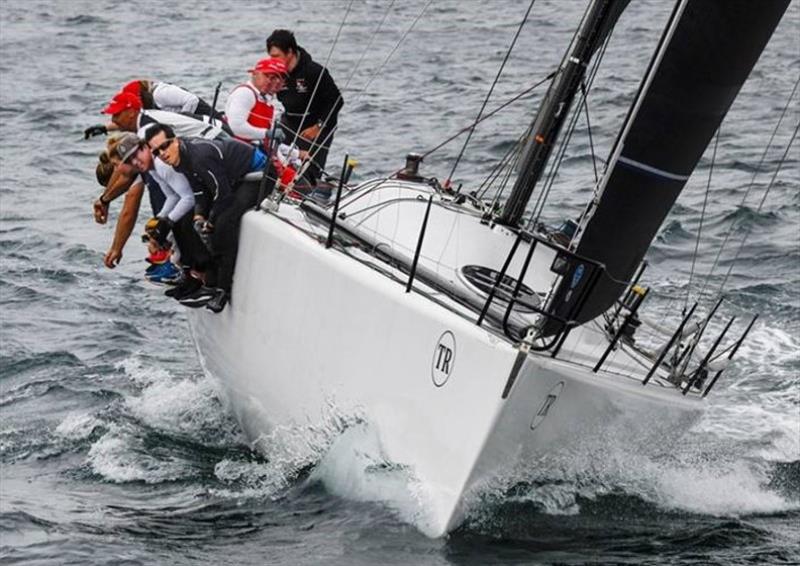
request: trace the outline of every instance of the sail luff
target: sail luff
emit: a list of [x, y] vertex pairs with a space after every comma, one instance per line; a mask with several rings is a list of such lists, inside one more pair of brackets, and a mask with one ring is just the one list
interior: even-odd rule
[[591, 217], [597, 203], [601, 199], [610, 178], [608, 172], [612, 170], [620, 158], [626, 137], [633, 123], [633, 118], [637, 113], [652, 82], [654, 76], [653, 69], [657, 68], [661, 61], [687, 3], [685, 0], [678, 0], [673, 9], [657, 46], [654, 54], [649, 63], [642, 80], [634, 102], [630, 107], [619, 133], [612, 147], [609, 158], [606, 162], [603, 174], [595, 190], [595, 195], [581, 216], [578, 228], [573, 237], [573, 247], [579, 242], [588, 221]]
[[[573, 313], [572, 299], [584, 283], [574, 276], [580, 267], [574, 264], [561, 281], [550, 302], [551, 312], [561, 317], [573, 317], [578, 323], [590, 320], [610, 308], [624, 291], [629, 279], [641, 261], [666, 216], [676, 200], [767, 43], [790, 0], [679, 0], [678, 16], [669, 22], [667, 34], [654, 55], [648, 75], [618, 138], [594, 203], [584, 218], [574, 252], [606, 265], [606, 271], [580, 313]], [[545, 328], [545, 334], [555, 331], [555, 324]]]

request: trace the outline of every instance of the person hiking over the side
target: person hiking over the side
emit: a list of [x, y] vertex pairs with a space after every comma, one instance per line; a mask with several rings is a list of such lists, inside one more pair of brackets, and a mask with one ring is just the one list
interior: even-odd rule
[[[207, 218], [213, 226], [211, 234], [211, 246], [214, 260], [213, 265], [206, 274], [206, 286], [180, 301], [189, 306], [200, 306], [204, 304], [215, 313], [223, 310], [230, 296], [237, 253], [241, 216], [256, 205], [259, 188], [259, 182], [241, 182], [247, 173], [265, 170], [267, 156], [257, 147], [234, 139], [216, 140], [184, 139], [175, 136], [169, 126], [159, 125], [148, 129], [146, 139], [151, 151], [158, 159], [186, 176], [199, 200], [195, 212], [195, 221], [204, 222]], [[275, 171], [272, 167], [269, 173], [274, 183]]]
[[[129, 93], [139, 98], [143, 110], [157, 110], [178, 113], [201, 120], [213, 115], [213, 119], [224, 121], [224, 113], [212, 109], [211, 105], [196, 95], [178, 86], [165, 82], [141, 79], [127, 82], [118, 93]], [[122, 128], [112, 120], [108, 123], [92, 125], [84, 130], [84, 140], [99, 135], [104, 135]]]
[[313, 187], [321, 177], [337, 124], [338, 114], [344, 104], [341, 93], [327, 69], [312, 59], [308, 52], [297, 44], [294, 34], [289, 30], [275, 29], [265, 42], [268, 54], [284, 61], [288, 70], [285, 88], [278, 93], [278, 98], [286, 109], [283, 121], [289, 131], [289, 140], [294, 139], [296, 133], [298, 137], [297, 144], [301, 149], [309, 151], [312, 162], [305, 175]]
[[[129, 92], [118, 92], [101, 112], [111, 115], [111, 120], [119, 130], [127, 132], [138, 133], [140, 139], [144, 135], [143, 128], [150, 124], [161, 123], [170, 125], [178, 135], [186, 137], [221, 138], [229, 137], [221, 126], [209, 124], [177, 113], [158, 110], [148, 110], [144, 109], [140, 98]], [[136, 175], [130, 168], [116, 168], [114, 173], [105, 190], [93, 204], [94, 218], [97, 223], [104, 224], [107, 220], [109, 203], [128, 190]]]
[[154, 158], [146, 142], [137, 138], [134, 147], [126, 150], [122, 163], [129, 163], [145, 178], [159, 186], [165, 197], [163, 204], [149, 223], [147, 230], [160, 246], [164, 247], [169, 233], [173, 232], [180, 254], [180, 262], [184, 267], [186, 272], [193, 270], [203, 272], [207, 270], [211, 261], [210, 253], [194, 228], [192, 218], [195, 201], [194, 191], [185, 176], [159, 160]]
[[[120, 91], [129, 92], [141, 98], [144, 110], [161, 110], [179, 113], [206, 116], [212, 115], [212, 108], [210, 104], [193, 93], [183, 88], [167, 82], [143, 79], [129, 81]], [[213, 118], [222, 119], [224, 114], [218, 111], [213, 111]]]

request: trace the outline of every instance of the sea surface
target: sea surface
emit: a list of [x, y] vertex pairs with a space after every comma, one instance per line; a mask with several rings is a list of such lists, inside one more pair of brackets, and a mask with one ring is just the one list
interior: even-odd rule
[[[143, 279], [145, 251], [134, 235], [115, 271], [101, 265], [114, 228], [93, 223], [90, 206], [100, 191], [93, 174], [102, 139], [82, 140], [82, 129], [103, 119], [99, 112], [120, 85], [134, 78], [150, 77], [180, 84], [211, 101], [217, 82], [223, 83], [220, 101], [264, 53], [265, 38], [274, 27], [291, 28], [318, 61], [327, 62], [346, 99], [329, 165], [336, 172], [345, 152], [359, 161], [354, 181], [398, 169], [409, 151], [426, 152], [475, 119], [529, 3], [514, 1], [435, 1], [155, 2], [0, 0], [0, 562], [4, 564], [285, 564], [475, 564], [800, 564], [800, 146], [796, 144], [776, 175], [784, 150], [799, 119], [797, 93], [768, 151], [764, 152], [800, 72], [800, 6], [794, 1], [720, 130], [715, 160], [710, 147], [650, 251], [645, 283], [654, 289], [645, 314], [670, 321], [706, 287], [716, 292], [729, 268], [724, 316], [761, 314], [753, 332], [713, 392], [703, 420], [684, 435], [678, 451], [656, 460], [633, 460], [591, 471], [565, 469], [559, 477], [535, 477], [501, 497], [490, 494], [474, 506], [464, 526], [444, 539], [425, 537], [406, 479], [388, 466], [376, 474], [376, 433], [367, 422], [323, 443], [316, 437], [278, 439], [265, 453], [253, 452], [227, 408], [223, 391], [203, 375], [195, 354], [184, 310]], [[584, 116], [578, 122], [541, 219], [553, 224], [578, 215], [594, 187], [591, 146], [602, 167], [670, 10], [668, 1], [636, 0], [619, 21], [588, 99], [592, 143]], [[493, 109], [555, 70], [585, 7], [579, 0], [538, 0], [486, 108]], [[478, 127], [454, 176], [466, 192], [477, 187], [530, 122], [544, 86]], [[464, 136], [425, 158], [424, 173], [446, 179]], [[709, 279], [716, 254], [729, 230], [732, 235]]]

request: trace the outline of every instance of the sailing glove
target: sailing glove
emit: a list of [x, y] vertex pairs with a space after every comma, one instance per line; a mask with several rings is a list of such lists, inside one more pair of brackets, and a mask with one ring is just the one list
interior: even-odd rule
[[153, 231], [154, 238], [160, 247], [164, 247], [167, 242], [167, 238], [173, 226], [173, 222], [167, 218], [159, 218]]
[[106, 125], [99, 124], [98, 125], [94, 125], [84, 130], [84, 139], [87, 140], [91, 137], [99, 135], [106, 135], [108, 132]]
[[280, 128], [276, 128], [273, 130], [267, 130], [267, 143], [265, 143], [265, 147], [269, 145], [269, 141], [277, 142], [279, 145], [285, 141], [286, 135], [284, 131]]

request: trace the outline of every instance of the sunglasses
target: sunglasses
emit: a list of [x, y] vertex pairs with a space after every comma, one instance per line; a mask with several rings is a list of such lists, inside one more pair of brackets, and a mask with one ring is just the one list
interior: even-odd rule
[[161, 153], [167, 149], [174, 140], [176, 138], [169, 138], [154, 148], [151, 147], [150, 149], [152, 153], [155, 157], [159, 157]]

